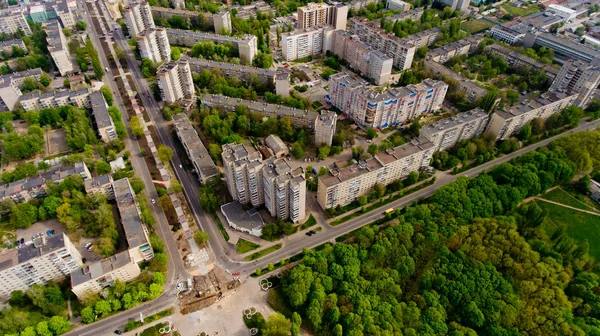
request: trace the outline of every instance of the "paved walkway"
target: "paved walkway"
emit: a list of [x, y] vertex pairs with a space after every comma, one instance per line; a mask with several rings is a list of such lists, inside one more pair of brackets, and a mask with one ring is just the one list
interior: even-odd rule
[[142, 332], [146, 329], [161, 323], [165, 323], [173, 320], [173, 316], [167, 316], [147, 324], [128, 332], [122, 334], [122, 336], [134, 336]]
[[538, 200], [553, 204], [571, 209], [577, 211], [583, 212], [589, 214], [597, 216], [600, 216], [600, 213], [593, 211], [584, 210], [582, 209], [567, 205], [557, 202], [541, 198], [537, 197], [534, 199]]

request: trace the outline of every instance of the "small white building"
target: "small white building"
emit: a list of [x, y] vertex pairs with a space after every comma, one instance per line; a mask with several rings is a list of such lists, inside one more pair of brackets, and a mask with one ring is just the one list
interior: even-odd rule
[[250, 234], [259, 237], [262, 235], [262, 228], [264, 227], [264, 223], [260, 215], [256, 209], [245, 210], [239, 201], [234, 201], [221, 206], [221, 211], [227, 220], [228, 224], [232, 229]]

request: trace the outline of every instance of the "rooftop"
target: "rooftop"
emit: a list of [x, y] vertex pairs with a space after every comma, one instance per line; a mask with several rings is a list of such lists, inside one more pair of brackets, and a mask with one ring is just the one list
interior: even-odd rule
[[92, 108], [92, 112], [98, 128], [100, 129], [112, 126], [113, 122], [108, 111], [108, 107], [105, 99], [103, 95], [100, 91], [96, 91], [89, 94], [90, 101]]
[[265, 166], [263, 173], [268, 178], [275, 178], [278, 184], [282, 184], [288, 181], [294, 184], [299, 184], [305, 181], [305, 176], [303, 167], [298, 167], [294, 169], [290, 166], [289, 162], [283, 158], [279, 158], [271, 157], [264, 162]]
[[227, 42], [238, 43], [248, 41], [256, 38], [256, 36], [247, 34], [242, 37], [233, 37], [229, 36], [203, 32], [199, 32], [179, 29], [165, 28], [167, 33], [168, 37], [188, 37], [199, 40], [210, 40], [223, 42]]
[[287, 146], [286, 145], [277, 135], [272, 134], [266, 137], [265, 141], [266, 145], [273, 150], [274, 153], [279, 153], [287, 150]]
[[122, 267], [134, 262], [131, 258], [129, 250], [119, 253], [107, 258], [94, 262], [70, 273], [71, 285], [73, 287], [100, 277]]
[[112, 179], [110, 174], [104, 174], [106, 175], [102, 175], [94, 177], [84, 182], [85, 189], [87, 193], [87, 191], [96, 187], [101, 186], [112, 183]]
[[113, 182], [113, 187], [116, 200], [129, 249], [148, 243], [140, 216], [138, 207], [135, 200], [135, 195], [127, 177]]
[[250, 230], [262, 229], [264, 223], [260, 215], [256, 209], [250, 209], [249, 211], [245, 211], [243, 207], [239, 201], [234, 201], [221, 206], [221, 210], [222, 212], [230, 223], [238, 227], [244, 228]]
[[9, 250], [6, 254], [0, 256], [0, 271], [7, 269], [41, 256], [55, 251], [65, 247], [65, 241], [69, 238], [64, 234], [59, 234], [54, 236], [48, 237], [44, 236], [40, 238], [36, 238], [33, 244], [23, 245], [21, 248]]
[[206, 104], [210, 106], [215, 105], [234, 107], [241, 104], [246, 106], [251, 111], [262, 112], [279, 115], [280, 116], [287, 116], [311, 120], [315, 120], [317, 115], [316, 112], [293, 108], [282, 105], [270, 104], [262, 102], [257, 102], [249, 100], [245, 100], [240, 98], [233, 98], [220, 95], [206, 94], [201, 97], [202, 104]]
[[480, 108], [476, 108], [469, 111], [463, 112], [449, 118], [442, 119], [431, 124], [424, 126], [423, 129], [436, 130], [440, 131], [445, 129], [449, 129], [461, 124], [466, 123], [482, 118], [487, 117], [487, 113]]
[[195, 167], [200, 170], [197, 174], [201, 175], [203, 180], [205, 179], [219, 174], [219, 172], [211, 158], [207, 150], [187, 116], [183, 113], [174, 115], [173, 118], [174, 124], [180, 138], [189, 153], [190, 158], [194, 163]]
[[219, 62], [210, 60], [195, 58], [189, 58], [189, 63], [191, 67], [198, 66], [203, 68], [207, 68], [212, 69], [217, 68], [221, 69], [225, 73], [231, 72], [235, 72], [246, 73], [250, 74], [254, 73], [260, 76], [270, 77], [274, 77], [276, 75], [276, 71], [268, 69], [264, 69], [251, 66], [247, 66], [236, 64], [231, 63]]
[[66, 50], [61, 35], [61, 29], [62, 29], [58, 20], [52, 20], [47, 23], [45, 31], [47, 35], [46, 40], [48, 44], [48, 51], [52, 53], [53, 52]]
[[548, 91], [535, 100], [525, 100], [519, 104], [512, 107], [505, 111], [504, 110], [494, 112], [505, 119], [509, 119], [523, 114], [544, 106], [566, 98], [576, 96], [577, 93], [573, 94], [569, 94], [562, 92], [556, 92]]
[[337, 118], [337, 114], [334, 112], [326, 110], [321, 110], [321, 111], [317, 117], [315, 125], [323, 126], [328, 127], [332, 127], [336, 122]]

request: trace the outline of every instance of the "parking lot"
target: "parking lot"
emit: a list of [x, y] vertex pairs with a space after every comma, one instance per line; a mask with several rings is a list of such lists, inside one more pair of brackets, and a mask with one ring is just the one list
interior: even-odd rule
[[64, 227], [59, 223], [57, 219], [53, 219], [47, 221], [35, 223], [31, 227], [24, 229], [18, 229], [16, 232], [17, 238], [19, 241], [22, 237], [25, 242], [31, 241], [33, 235], [43, 234], [47, 236], [47, 231], [55, 230], [54, 236], [60, 234], [66, 231]]

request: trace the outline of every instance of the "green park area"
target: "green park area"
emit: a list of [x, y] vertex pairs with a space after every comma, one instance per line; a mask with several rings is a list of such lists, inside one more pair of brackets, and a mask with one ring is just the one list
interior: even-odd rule
[[461, 24], [462, 29], [472, 34], [474, 34], [492, 27], [495, 25], [493, 22], [483, 19], [475, 19], [477, 20], [472, 20], [465, 22]]
[[512, 6], [514, 5], [507, 3], [505, 3], [501, 5], [501, 7], [510, 14], [514, 16], [526, 16], [535, 13], [540, 10], [538, 6], [537, 5], [533, 5], [522, 7]]
[[236, 249], [237, 253], [242, 254], [249, 252], [256, 249], [260, 247], [260, 245], [246, 240], [241, 238], [240, 238], [236, 244]]

